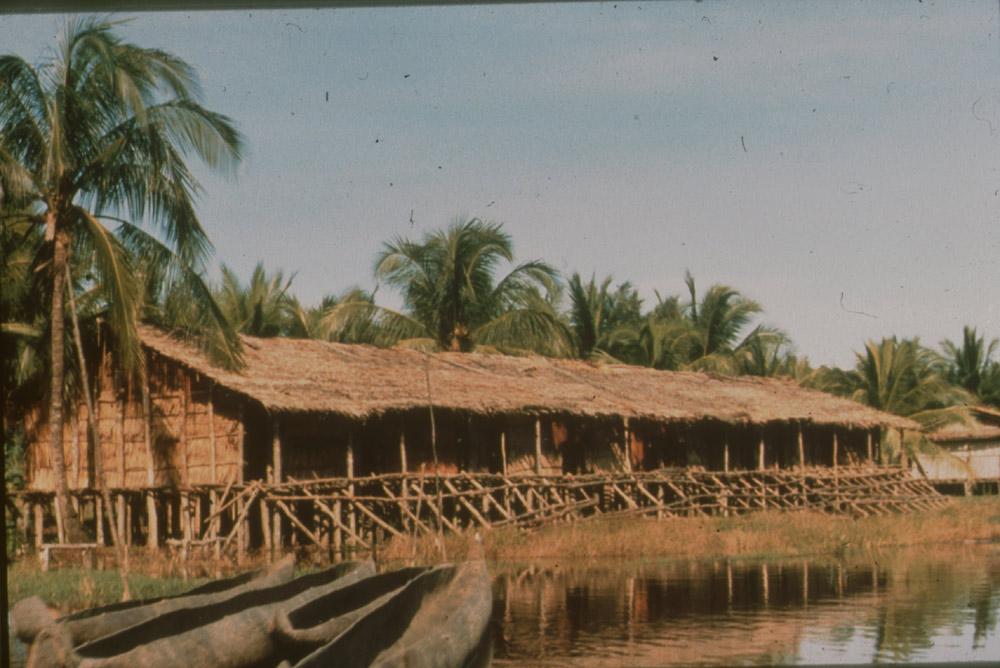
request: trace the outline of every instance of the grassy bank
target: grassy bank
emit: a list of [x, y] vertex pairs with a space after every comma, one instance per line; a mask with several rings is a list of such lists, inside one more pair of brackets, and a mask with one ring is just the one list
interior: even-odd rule
[[[544, 559], [640, 559], [789, 558], [825, 555], [844, 556], [881, 549], [929, 544], [1000, 540], [1000, 497], [961, 498], [943, 509], [921, 513], [856, 519], [811, 512], [794, 513], [766, 512], [728, 518], [610, 519], [551, 526], [531, 532], [505, 529], [483, 532], [481, 548], [471, 536], [445, 536], [443, 552], [448, 559], [459, 559], [480, 551], [492, 562], [520, 562]], [[392, 541], [382, 555], [386, 560], [428, 562], [439, 560], [442, 551], [434, 539], [408, 537]]]
[[[480, 544], [473, 535], [446, 535], [442, 545], [433, 537], [393, 539], [379, 553], [379, 561], [388, 567], [409, 563], [433, 563], [483, 555], [495, 566], [546, 560], [582, 562], [586, 560], [715, 559], [855, 558], [886, 550], [936, 544], [958, 544], [969, 541], [1000, 540], [1000, 496], [959, 499], [944, 509], [915, 514], [859, 519], [812, 513], [787, 513], [767, 512], [729, 518], [620, 519], [595, 520], [554, 526], [532, 531], [501, 529], [483, 532]], [[121, 583], [114, 570], [67, 568], [41, 573], [33, 559], [27, 559], [8, 568], [10, 602], [36, 594], [64, 612], [120, 601]], [[182, 578], [177, 563], [137, 554], [132, 561], [131, 586], [135, 599], [175, 594], [204, 582], [217, 564], [185, 562], [184, 566], [194, 577]], [[309, 570], [323, 563], [306, 553], [300, 557], [300, 567]], [[238, 569], [244, 571], [255, 565], [251, 560]]]

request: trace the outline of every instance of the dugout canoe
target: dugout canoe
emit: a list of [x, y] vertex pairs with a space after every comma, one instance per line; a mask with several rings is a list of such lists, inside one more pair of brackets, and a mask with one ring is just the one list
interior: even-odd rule
[[176, 666], [213, 666], [217, 668], [241, 668], [258, 665], [274, 654], [272, 625], [275, 614], [286, 609], [294, 609], [314, 598], [374, 575], [372, 562], [346, 562], [326, 570], [302, 576], [278, 585], [244, 592], [221, 601], [201, 606], [174, 610], [74, 648], [63, 625], [48, 626], [39, 633], [29, 652], [27, 668], [49, 666], [71, 668], [125, 668], [136, 666], [147, 668], [164, 668]]
[[459, 668], [490, 663], [488, 625], [492, 609], [491, 584], [484, 561], [474, 561], [461, 564], [437, 566], [419, 575], [354, 622], [336, 638], [294, 664], [295, 668], [314, 668], [334, 666], [346, 668], [405, 666], [409, 668]]
[[275, 662], [282, 661], [295, 662], [338, 637], [358, 620], [366, 616], [400, 593], [413, 580], [429, 571], [431, 567], [416, 567], [397, 570], [373, 576], [314, 599], [292, 610], [281, 611], [276, 614], [273, 626], [274, 642], [276, 651]]
[[290, 581], [294, 571], [294, 556], [289, 555], [269, 567], [227, 578], [209, 582], [179, 595], [111, 604], [78, 612], [55, 619], [42, 600], [36, 596], [19, 602], [12, 610], [18, 638], [29, 645], [41, 629], [50, 624], [55, 623], [62, 625], [68, 634], [70, 643], [75, 647], [176, 610], [205, 606], [226, 600], [245, 592], [274, 586]]

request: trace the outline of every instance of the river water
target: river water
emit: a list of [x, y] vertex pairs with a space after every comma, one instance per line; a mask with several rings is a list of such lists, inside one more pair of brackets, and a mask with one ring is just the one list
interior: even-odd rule
[[965, 546], [878, 553], [848, 560], [826, 559], [760, 562], [718, 561], [565, 564], [551, 562], [501, 569], [494, 583], [493, 666], [627, 666], [847, 663], [949, 661], [1000, 661], [1000, 545]]

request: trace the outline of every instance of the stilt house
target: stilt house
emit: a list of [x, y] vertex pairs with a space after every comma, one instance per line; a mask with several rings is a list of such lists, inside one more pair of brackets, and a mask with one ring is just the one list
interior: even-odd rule
[[[888, 429], [920, 429], [914, 422], [781, 380], [660, 371], [631, 366], [485, 354], [433, 353], [306, 340], [244, 338], [246, 368], [238, 373], [217, 368], [199, 350], [159, 330], [143, 326], [141, 332], [148, 373], [147, 388], [120, 382], [106, 359], [98, 367], [95, 397], [105, 484], [116, 489], [221, 487], [231, 483], [362, 475], [390, 472], [492, 472], [554, 475], [690, 467], [717, 471], [840, 465], [878, 461], [881, 435]], [[72, 406], [63, 440], [70, 489], [94, 488], [95, 452], [88, 439], [85, 405]], [[41, 406], [26, 417], [28, 488], [40, 492], [53, 490], [46, 407]]]

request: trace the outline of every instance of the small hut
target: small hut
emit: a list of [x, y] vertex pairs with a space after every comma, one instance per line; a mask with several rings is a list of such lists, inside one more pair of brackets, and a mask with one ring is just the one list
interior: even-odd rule
[[917, 458], [923, 470], [938, 489], [945, 492], [971, 494], [978, 491], [983, 492], [1000, 493], [1000, 411], [982, 406], [969, 408], [972, 419], [971, 424], [952, 424], [941, 428], [928, 435], [928, 439], [942, 451], [936, 454], [918, 453]]

